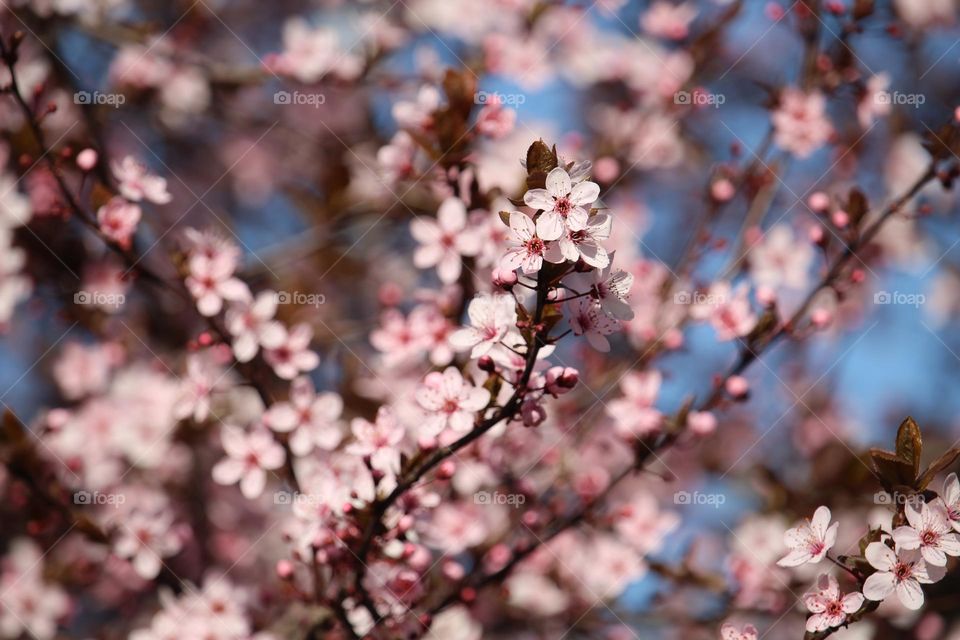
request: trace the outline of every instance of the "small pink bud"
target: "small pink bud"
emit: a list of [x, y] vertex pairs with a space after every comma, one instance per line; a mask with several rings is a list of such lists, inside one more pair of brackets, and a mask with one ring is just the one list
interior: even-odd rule
[[825, 236], [823, 228], [819, 226], [812, 226], [809, 231], [808, 235], [810, 242], [814, 244], [819, 245], [824, 241]]
[[866, 272], [862, 269], [854, 269], [851, 273], [850, 279], [853, 283], [858, 284], [864, 282], [866, 278]]
[[745, 397], [749, 390], [749, 383], [744, 377], [736, 375], [730, 377], [725, 384], [725, 388], [728, 394], [737, 399]]
[[837, 227], [841, 229], [845, 228], [850, 222], [849, 215], [845, 211], [839, 210], [833, 213], [831, 217], [833, 224]]
[[96, 165], [98, 161], [98, 154], [94, 149], [86, 148], [79, 153], [76, 158], [77, 167], [84, 171], [91, 171]]
[[290, 579], [294, 573], [294, 565], [289, 560], [283, 559], [277, 562], [276, 567], [276, 572], [278, 577], [284, 580]]
[[593, 166], [593, 172], [594, 176], [598, 181], [606, 183], [612, 182], [617, 179], [620, 173], [620, 166], [618, 161], [612, 157], [606, 156], [597, 159]]
[[463, 566], [457, 562], [450, 560], [442, 564], [442, 572], [447, 578], [453, 581], [460, 581], [465, 575], [465, 571]]
[[772, 287], [766, 286], [759, 286], [756, 291], [756, 297], [759, 302], [766, 307], [772, 306], [776, 303], [777, 297], [776, 292]]
[[508, 289], [517, 283], [518, 279], [517, 274], [513, 271], [495, 268], [492, 274], [492, 281], [495, 286]]
[[696, 411], [689, 414], [687, 420], [688, 426], [693, 433], [697, 435], [704, 436], [711, 434], [717, 429], [717, 419], [712, 413], [707, 411], [699, 412]]
[[452, 478], [456, 470], [456, 464], [451, 460], [446, 460], [439, 465], [437, 472], [438, 479], [445, 480]]
[[813, 212], [824, 213], [830, 208], [830, 198], [825, 192], [814, 192], [808, 199], [808, 205]]
[[665, 332], [663, 339], [663, 343], [666, 348], [670, 350], [676, 350], [683, 346], [684, 342], [683, 332], [678, 329], [672, 328]]
[[960, 106], [959, 106], [955, 109], [954, 116], [956, 121], [960, 123]]
[[478, 365], [479, 369], [488, 373], [492, 373], [496, 371], [496, 366], [495, 362], [492, 357], [488, 355], [483, 355], [478, 360]]
[[720, 202], [726, 202], [733, 198], [736, 191], [734, 186], [730, 180], [723, 178], [713, 182], [711, 186], [711, 194], [714, 199]]
[[826, 309], [818, 308], [811, 313], [811, 322], [818, 328], [823, 328], [829, 325], [832, 319], [832, 313]]

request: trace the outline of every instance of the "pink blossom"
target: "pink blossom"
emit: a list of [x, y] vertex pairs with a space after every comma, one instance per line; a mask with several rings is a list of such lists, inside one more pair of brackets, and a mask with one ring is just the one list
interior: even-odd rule
[[400, 101], [393, 106], [392, 114], [400, 128], [415, 130], [427, 130], [433, 126], [433, 114], [440, 107], [441, 97], [439, 91], [433, 87], [425, 86], [420, 89], [415, 101]]
[[493, 98], [481, 109], [477, 117], [476, 128], [481, 134], [496, 139], [503, 138], [511, 132], [515, 125], [517, 114], [515, 110], [503, 106], [499, 97], [494, 94]]
[[743, 285], [733, 289], [728, 282], [721, 281], [713, 284], [705, 296], [705, 300], [699, 301], [691, 308], [690, 315], [696, 319], [708, 319], [716, 331], [718, 340], [725, 341], [748, 335], [755, 325], [757, 320], [750, 303], [747, 287]]
[[266, 349], [279, 347], [287, 336], [283, 325], [273, 319], [276, 311], [277, 303], [277, 294], [270, 290], [259, 293], [253, 300], [242, 300], [229, 305], [225, 315], [225, 326], [233, 338], [232, 350], [238, 362], [249, 362], [257, 353], [261, 346]]
[[162, 559], [174, 555], [180, 551], [182, 543], [178, 534], [173, 529], [173, 516], [167, 509], [157, 512], [145, 511], [135, 508], [124, 516], [118, 529], [116, 539], [113, 544], [113, 549], [117, 556], [129, 560], [138, 575], [147, 580], [152, 580], [159, 574], [163, 563]]
[[612, 219], [608, 214], [600, 213], [588, 218], [582, 230], [574, 231], [567, 228], [556, 243], [550, 243], [546, 257], [549, 262], [558, 263], [568, 260], [574, 263], [582, 259], [585, 264], [598, 269], [606, 269], [610, 263], [610, 258], [601, 243], [610, 237]]
[[97, 215], [100, 231], [108, 238], [124, 248], [129, 248], [142, 214], [140, 207], [121, 197], [113, 197], [109, 202], [99, 208]]
[[661, 510], [656, 498], [651, 493], [639, 493], [627, 503], [617, 509], [616, 514], [615, 529], [626, 542], [644, 555], [655, 553], [661, 550], [669, 535], [681, 524], [680, 516], [674, 512]]
[[304, 375], [295, 379], [291, 384], [289, 401], [273, 404], [264, 414], [264, 423], [276, 432], [291, 433], [289, 444], [292, 452], [299, 456], [305, 456], [316, 447], [329, 451], [335, 449], [342, 440], [342, 433], [338, 423], [343, 407], [343, 402], [339, 395], [329, 392], [317, 394], [311, 380]]
[[574, 273], [564, 281], [581, 293], [589, 291], [605, 314], [617, 320], [631, 320], [634, 316], [634, 312], [629, 303], [630, 293], [634, 280], [634, 275], [622, 270], [613, 270], [611, 265], [600, 270], [593, 270], [588, 273]]
[[148, 173], [147, 168], [131, 156], [126, 156], [123, 160], [111, 164], [114, 176], [119, 183], [119, 190], [121, 195], [131, 201], [138, 202], [144, 199], [157, 204], [167, 204], [173, 199], [167, 189], [167, 181], [163, 178]]
[[324, 26], [313, 28], [304, 18], [297, 17], [287, 20], [283, 28], [283, 52], [268, 61], [268, 65], [278, 73], [291, 76], [303, 83], [314, 83], [329, 74], [348, 80], [358, 77], [363, 71], [363, 59], [354, 52], [342, 48], [337, 30]]
[[846, 620], [848, 615], [856, 612], [862, 606], [864, 599], [863, 595], [857, 591], [841, 595], [838, 582], [834, 577], [826, 574], [821, 574], [818, 578], [816, 590], [805, 594], [803, 600], [809, 611], [814, 614], [806, 620], [806, 630], [812, 633], [835, 627], [841, 626]]
[[466, 311], [471, 325], [453, 332], [449, 339], [451, 346], [460, 351], [471, 349], [471, 358], [478, 358], [486, 354], [507, 335], [510, 330], [514, 329], [517, 321], [516, 301], [512, 296], [503, 294], [482, 294], [472, 299]]
[[250, 300], [250, 293], [246, 284], [232, 274], [236, 265], [224, 256], [219, 256], [212, 258], [199, 254], [191, 256], [189, 263], [190, 274], [185, 281], [187, 287], [197, 302], [197, 309], [205, 316], [214, 316], [222, 310], [224, 300], [237, 302]]
[[[596, 183], [584, 181], [573, 184], [571, 177], [564, 168], [557, 167], [546, 176], [546, 189], [533, 189], [526, 192], [523, 199], [527, 206], [542, 211], [536, 223], [536, 235], [544, 241], [558, 240], [566, 231], [581, 231], [587, 226], [589, 207], [599, 196], [600, 190]], [[511, 214], [511, 229], [515, 228]]]
[[175, 409], [176, 416], [182, 419], [190, 417], [197, 422], [203, 422], [210, 415], [211, 401], [214, 392], [226, 390], [225, 372], [214, 364], [210, 359], [195, 354], [188, 357], [187, 362], [187, 375], [181, 382], [181, 397]]
[[584, 335], [591, 346], [598, 351], [607, 353], [610, 349], [610, 345], [606, 337], [621, 328], [619, 322], [610, 318], [602, 312], [602, 307], [591, 298], [580, 298], [567, 304], [570, 315], [569, 322], [574, 334], [579, 336]]
[[11, 543], [5, 563], [7, 567], [0, 576], [0, 635], [6, 638], [18, 638], [24, 635], [39, 640], [52, 640], [57, 634], [57, 622], [68, 614], [70, 601], [66, 593], [58, 585], [46, 582], [43, 572], [44, 558], [40, 550], [33, 542], [20, 537]]
[[122, 349], [117, 345], [110, 343], [86, 346], [76, 342], [70, 342], [65, 346], [61, 355], [53, 367], [54, 376], [63, 393], [64, 397], [70, 400], [76, 400], [85, 396], [102, 391], [106, 387], [112, 368], [120, 363], [122, 356]]
[[469, 225], [465, 206], [460, 199], [451, 197], [443, 201], [438, 211], [436, 221], [422, 217], [415, 218], [411, 223], [411, 231], [413, 236], [420, 244], [414, 255], [414, 265], [423, 269], [436, 266], [441, 281], [449, 284], [457, 281], [460, 276], [463, 257], [476, 255], [480, 249], [481, 239], [477, 231]]
[[820, 92], [805, 93], [797, 88], [790, 87], [783, 90], [780, 96], [780, 103], [771, 116], [775, 131], [775, 141], [782, 148], [801, 158], [806, 158], [823, 145], [834, 132], [826, 113], [826, 100]]
[[225, 425], [221, 432], [221, 439], [227, 458], [222, 459], [213, 467], [212, 475], [217, 484], [228, 485], [239, 483], [242, 495], [249, 499], [254, 499], [262, 495], [267, 479], [267, 471], [278, 469], [284, 464], [286, 456], [282, 447], [276, 443], [270, 433], [261, 428], [255, 428], [247, 433], [236, 427]]
[[784, 535], [784, 544], [792, 550], [776, 563], [781, 566], [788, 567], [797, 566], [808, 562], [817, 563], [821, 561], [836, 542], [838, 523], [830, 524], [831, 513], [828, 507], [820, 506], [816, 510], [812, 519], [786, 531]]
[[526, 274], [536, 273], [542, 266], [544, 257], [547, 251], [547, 244], [537, 234], [534, 222], [525, 214], [514, 211], [509, 215], [510, 229], [508, 240], [508, 249], [500, 262], [500, 267], [511, 272], [519, 268]]
[[767, 231], [762, 241], [752, 246], [748, 255], [750, 263], [751, 276], [757, 285], [775, 288], [782, 286], [798, 289], [802, 289], [807, 286], [809, 270], [814, 258], [814, 248], [803, 238], [797, 239], [788, 225], [776, 225]]
[[913, 501], [908, 501], [903, 510], [910, 526], [900, 526], [893, 531], [892, 536], [898, 549], [919, 549], [922, 557], [928, 564], [936, 566], [946, 566], [947, 556], [960, 556], [960, 536], [953, 532], [949, 521], [946, 507], [941, 499], [928, 503], [923, 503], [919, 509]]
[[923, 559], [918, 550], [902, 550], [895, 552], [882, 542], [872, 542], [866, 548], [865, 557], [876, 572], [868, 576], [863, 586], [863, 594], [868, 600], [881, 601], [894, 592], [905, 608], [916, 611], [923, 605], [924, 597], [920, 584], [931, 584], [941, 579], [946, 571], [943, 567], [930, 566]]
[[941, 496], [945, 506], [947, 519], [955, 531], [960, 532], [960, 482], [956, 473], [950, 473], [945, 479]]
[[465, 433], [471, 430], [477, 418], [477, 413], [488, 405], [491, 393], [486, 389], [469, 384], [456, 367], [448, 367], [443, 373], [433, 372], [427, 375], [423, 384], [416, 394], [416, 400], [423, 409], [428, 412], [428, 418], [422, 429], [427, 434], [436, 435], [448, 428], [458, 433]]
[[674, 4], [662, 0], [658, 0], [651, 4], [641, 19], [641, 26], [648, 33], [654, 36], [675, 40], [681, 40], [687, 37], [690, 23], [696, 18], [697, 12], [695, 8], [686, 3]]
[[747, 625], [743, 627], [742, 631], [728, 623], [721, 626], [721, 640], [757, 640], [758, 636], [758, 630], [752, 625]]
[[283, 339], [279, 341], [276, 346], [265, 348], [264, 359], [271, 366], [278, 377], [291, 381], [301, 373], [312, 371], [320, 364], [319, 356], [309, 348], [314, 333], [308, 324], [298, 324], [286, 331]]
[[642, 438], [659, 431], [662, 424], [663, 416], [654, 406], [662, 381], [661, 372], [654, 370], [640, 372], [627, 372], [620, 381], [620, 386], [623, 396], [608, 403], [606, 411], [613, 418], [616, 431], [623, 438]]
[[375, 421], [371, 422], [362, 418], [355, 418], [351, 423], [351, 429], [355, 440], [347, 446], [347, 452], [357, 456], [369, 457], [372, 467], [387, 474], [397, 474], [400, 470], [400, 450], [399, 446], [405, 435], [404, 427], [398, 422], [394, 413], [389, 407], [383, 406], [378, 411]]

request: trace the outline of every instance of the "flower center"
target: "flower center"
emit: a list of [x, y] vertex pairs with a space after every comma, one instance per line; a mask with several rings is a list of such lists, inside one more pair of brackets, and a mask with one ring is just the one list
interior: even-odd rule
[[912, 566], [904, 563], [897, 563], [894, 567], [892, 572], [898, 582], [902, 582], [910, 578], [912, 574]]
[[554, 211], [565, 217], [569, 213], [573, 206], [572, 202], [566, 197], [562, 197], [555, 200]]
[[925, 546], [932, 546], [937, 544], [939, 540], [939, 534], [934, 531], [930, 530], [926, 530], [920, 535], [921, 543]]

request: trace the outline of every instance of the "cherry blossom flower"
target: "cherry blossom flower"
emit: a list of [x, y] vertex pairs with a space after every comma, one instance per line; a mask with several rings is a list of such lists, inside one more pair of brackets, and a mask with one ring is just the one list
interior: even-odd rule
[[955, 531], [960, 532], [960, 482], [956, 473], [951, 473], [945, 478], [941, 497], [944, 503], [946, 510], [946, 516], [949, 522]]
[[580, 298], [567, 304], [570, 312], [569, 322], [574, 334], [579, 336], [584, 335], [591, 346], [598, 351], [607, 353], [610, 349], [610, 344], [606, 337], [619, 329], [619, 322], [610, 318], [602, 312], [600, 305], [590, 298]]
[[399, 445], [405, 435], [405, 430], [389, 407], [383, 406], [378, 411], [375, 421], [372, 423], [362, 418], [355, 418], [351, 423], [351, 429], [355, 440], [348, 445], [347, 452], [358, 456], [369, 457], [372, 467], [387, 474], [397, 474], [400, 470], [400, 452]]
[[281, 54], [268, 59], [268, 64], [275, 72], [293, 77], [303, 83], [314, 83], [329, 74], [348, 80], [358, 77], [362, 72], [364, 63], [361, 57], [351, 51], [341, 49], [337, 30], [322, 26], [314, 28], [305, 20], [296, 16], [286, 21], [283, 30], [283, 39], [284, 49]]
[[733, 289], [728, 282], [721, 281], [713, 284], [706, 295], [700, 296], [696, 304], [692, 306], [690, 313], [693, 318], [703, 320], [709, 320], [716, 331], [718, 340], [725, 341], [748, 335], [756, 324], [757, 319], [752, 309], [749, 299], [747, 286], [743, 284]]
[[460, 276], [463, 256], [474, 256], [480, 251], [481, 239], [477, 231], [469, 225], [465, 206], [459, 198], [452, 197], [445, 200], [439, 207], [436, 221], [419, 216], [411, 222], [411, 231], [413, 236], [420, 244], [414, 255], [414, 265], [423, 269], [435, 266], [442, 282], [450, 284], [457, 281]]
[[390, 142], [379, 149], [377, 153], [377, 162], [384, 180], [389, 184], [396, 184], [401, 181], [411, 178], [415, 173], [417, 152], [418, 148], [415, 141], [408, 132], [401, 130], [396, 133]]
[[743, 626], [742, 631], [728, 623], [721, 626], [721, 640], [757, 640], [758, 636], [758, 630], [752, 625]]
[[[586, 226], [589, 214], [588, 208], [599, 196], [600, 190], [598, 184], [588, 181], [583, 181], [573, 184], [570, 176], [565, 169], [557, 167], [546, 176], [546, 189], [533, 189], [526, 192], [523, 199], [526, 205], [542, 212], [536, 223], [536, 235], [544, 241], [552, 241], [560, 238], [565, 230], [582, 231]], [[511, 228], [516, 229], [511, 216]]]
[[239, 483], [241, 492], [247, 499], [255, 499], [261, 495], [266, 484], [267, 472], [280, 468], [284, 464], [286, 456], [282, 447], [276, 443], [268, 431], [261, 428], [255, 428], [247, 433], [237, 427], [225, 425], [221, 433], [221, 440], [227, 457], [221, 460], [213, 467], [212, 475], [217, 484], [228, 485]]
[[70, 601], [65, 592], [58, 585], [46, 582], [43, 573], [44, 565], [42, 552], [33, 542], [23, 538], [17, 538], [11, 544], [4, 563], [5, 569], [0, 576], [0, 635], [6, 638], [18, 638], [25, 635], [38, 640], [52, 640], [57, 634], [57, 622], [66, 616], [70, 607]]
[[820, 506], [816, 510], [812, 519], [786, 531], [784, 535], [784, 544], [791, 549], [790, 553], [776, 562], [780, 566], [789, 567], [798, 566], [807, 562], [818, 563], [823, 559], [836, 542], [838, 523], [830, 524], [831, 513], [828, 507]]
[[476, 419], [476, 414], [486, 406], [490, 399], [490, 392], [486, 389], [469, 384], [456, 367], [449, 367], [443, 372], [433, 372], [427, 375], [422, 386], [417, 392], [416, 399], [420, 406], [429, 414], [426, 422], [422, 428], [425, 434], [436, 435], [449, 428], [458, 433], [465, 433], [471, 430]]
[[547, 251], [547, 245], [542, 238], [537, 235], [535, 224], [528, 215], [518, 212], [511, 212], [509, 217], [510, 225], [510, 230], [508, 238], [508, 249], [500, 262], [500, 267], [511, 272], [519, 268], [526, 274], [536, 273], [542, 266], [544, 257]]
[[806, 158], [823, 145], [834, 132], [826, 113], [826, 100], [820, 92], [805, 93], [797, 88], [790, 87], [783, 90], [780, 96], [780, 103], [771, 116], [775, 131], [775, 141], [782, 148], [801, 158]]
[[238, 362], [248, 362], [254, 358], [261, 346], [266, 349], [276, 348], [280, 346], [286, 337], [286, 332], [282, 324], [273, 320], [277, 305], [277, 294], [270, 290], [259, 293], [253, 300], [242, 300], [229, 306], [225, 315], [225, 326], [233, 337], [232, 350]]
[[612, 223], [611, 217], [603, 212], [588, 218], [584, 228], [578, 231], [566, 229], [557, 242], [549, 244], [546, 260], [555, 263], [559, 263], [565, 260], [576, 262], [581, 259], [588, 265], [600, 269], [606, 269], [610, 263], [610, 258], [600, 242], [609, 239]]
[[198, 310], [205, 316], [214, 316], [222, 310], [224, 300], [237, 302], [250, 300], [251, 294], [245, 283], [233, 275], [235, 265], [233, 261], [221, 256], [210, 258], [204, 255], [193, 255], [189, 261], [189, 267], [190, 273], [185, 282], [190, 292], [196, 300]]
[[28, 223], [33, 215], [30, 200], [17, 189], [17, 181], [9, 174], [0, 172], [0, 228], [10, 229]]
[[675, 40], [681, 40], [687, 37], [690, 23], [696, 18], [697, 12], [695, 8], [686, 3], [675, 5], [663, 0], [659, 0], [651, 4], [641, 19], [641, 25], [644, 30], [654, 36]]
[[392, 114], [400, 128], [418, 131], [430, 129], [433, 124], [433, 114], [440, 107], [441, 97], [439, 92], [435, 87], [425, 86], [420, 89], [415, 101], [399, 101], [392, 107]]
[[517, 115], [516, 111], [503, 105], [499, 96], [495, 94], [480, 111], [477, 117], [476, 130], [482, 134], [495, 139], [502, 138], [508, 135], [514, 128]]
[[139, 576], [147, 580], [152, 580], [159, 574], [163, 563], [162, 558], [172, 556], [180, 551], [182, 544], [179, 535], [173, 530], [174, 518], [168, 510], [158, 512], [146, 512], [135, 508], [123, 518], [117, 532], [117, 537], [113, 545], [114, 552], [121, 558], [128, 559]]
[[593, 298], [599, 303], [600, 307], [605, 314], [617, 320], [630, 320], [634, 318], [634, 311], [628, 302], [630, 293], [634, 280], [633, 274], [620, 270], [613, 271], [611, 266], [598, 270], [593, 270], [587, 273], [574, 273], [565, 280], [576, 290], [583, 292], [590, 291]]
[[616, 431], [622, 437], [631, 439], [645, 437], [660, 430], [663, 418], [662, 414], [654, 406], [663, 379], [659, 371], [652, 370], [641, 372], [629, 372], [620, 380], [620, 386], [623, 396], [613, 400], [607, 406], [606, 412], [613, 418]]
[[150, 174], [145, 166], [131, 156], [127, 156], [123, 160], [111, 164], [114, 175], [119, 183], [119, 191], [122, 196], [134, 202], [138, 202], [145, 199], [156, 204], [167, 204], [173, 199], [167, 189], [167, 182], [164, 178]]
[[932, 566], [946, 566], [947, 556], [960, 556], [960, 536], [953, 532], [943, 500], [938, 499], [930, 503], [923, 503], [919, 509], [911, 500], [905, 505], [904, 510], [909, 526], [900, 526], [893, 531], [892, 535], [898, 549], [919, 549], [924, 560]]
[[113, 197], [108, 203], [99, 208], [97, 215], [100, 230], [108, 238], [124, 248], [129, 248], [142, 214], [140, 207], [121, 197]]
[[338, 423], [343, 407], [343, 401], [337, 393], [327, 392], [317, 394], [311, 380], [304, 375], [295, 379], [291, 384], [289, 401], [273, 404], [264, 414], [264, 421], [267, 426], [278, 432], [285, 433], [292, 432], [289, 441], [291, 451], [297, 456], [305, 456], [316, 447], [329, 451], [335, 449], [341, 441], [343, 435]]
[[301, 373], [309, 372], [319, 366], [320, 360], [318, 355], [309, 348], [314, 333], [308, 324], [297, 324], [285, 333], [284, 340], [280, 340], [276, 346], [265, 348], [264, 359], [271, 366], [278, 377], [291, 381]]
[[775, 288], [782, 286], [803, 290], [807, 285], [809, 270], [814, 258], [813, 246], [803, 239], [796, 240], [790, 227], [786, 225], [776, 225], [767, 231], [762, 241], [751, 247], [749, 254], [751, 276], [757, 285]]
[[181, 382], [181, 397], [175, 409], [177, 417], [182, 419], [190, 416], [195, 422], [202, 422], [206, 420], [210, 413], [212, 395], [217, 391], [224, 391], [227, 387], [223, 370], [215, 365], [210, 359], [195, 354], [188, 357], [187, 362], [187, 375]]
[[853, 592], [841, 595], [838, 582], [834, 577], [826, 574], [822, 574], [818, 577], [817, 590], [806, 593], [803, 599], [804, 603], [812, 615], [806, 620], [806, 630], [812, 633], [835, 627], [841, 626], [846, 620], [848, 615], [854, 613], [863, 605], [864, 597], [860, 592]]
[[669, 534], [678, 528], [682, 519], [676, 512], [661, 510], [656, 498], [651, 493], [640, 493], [627, 503], [619, 507], [616, 511], [615, 529], [627, 543], [644, 555], [656, 553], [661, 550], [668, 538]]
[[516, 301], [512, 296], [501, 294], [482, 294], [472, 299], [467, 308], [467, 314], [471, 325], [455, 331], [449, 337], [450, 344], [459, 351], [471, 349], [470, 357], [476, 359], [486, 354], [506, 336], [509, 331], [515, 327], [517, 320]]
[[55, 379], [66, 399], [75, 400], [104, 390], [108, 382], [111, 369], [119, 363], [122, 357], [122, 348], [111, 343], [87, 346], [76, 342], [70, 342], [64, 348], [60, 357], [54, 365], [53, 370]]
[[864, 596], [869, 600], [882, 601], [894, 592], [905, 608], [916, 611], [923, 605], [924, 597], [920, 584], [931, 584], [941, 579], [946, 571], [943, 567], [930, 566], [923, 559], [918, 550], [903, 550], [895, 552], [882, 542], [872, 542], [866, 547], [865, 556], [867, 560], [877, 571], [866, 578], [862, 591]]

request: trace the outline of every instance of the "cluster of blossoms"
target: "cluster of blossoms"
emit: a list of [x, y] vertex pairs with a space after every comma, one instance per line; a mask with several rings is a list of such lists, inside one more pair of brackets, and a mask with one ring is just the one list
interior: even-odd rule
[[[169, 203], [173, 198], [168, 191], [165, 179], [148, 173], [147, 168], [131, 156], [126, 156], [123, 160], [112, 165], [113, 174], [118, 183], [119, 196], [115, 196], [97, 210], [97, 219], [100, 230], [107, 239], [128, 250], [142, 216], [142, 211], [139, 202], [146, 201], [161, 205]], [[86, 164], [85, 169], [90, 170], [93, 166]]]

